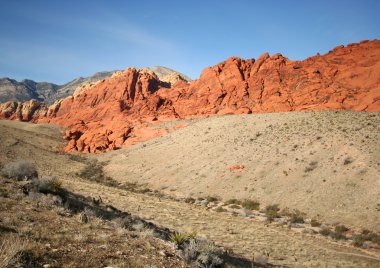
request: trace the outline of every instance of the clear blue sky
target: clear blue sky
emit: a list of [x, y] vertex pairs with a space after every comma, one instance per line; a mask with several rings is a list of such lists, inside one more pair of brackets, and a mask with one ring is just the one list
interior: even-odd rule
[[177, 70], [197, 79], [203, 69], [216, 64], [232, 56], [247, 58], [256, 58], [267, 51], [271, 54], [279, 52], [291, 59], [303, 59], [318, 52], [325, 53], [336, 46], [366, 39], [380, 39], [380, 0], [312, 0], [274, 0], [262, 1], [226, 0], [151, 1], [147, 0], [119, 1], [23, 0], [0, 0], [0, 77], [11, 77], [19, 80], [24, 78], [59, 83], [65, 83], [79, 76], [88, 76], [98, 71], [160, 65]]

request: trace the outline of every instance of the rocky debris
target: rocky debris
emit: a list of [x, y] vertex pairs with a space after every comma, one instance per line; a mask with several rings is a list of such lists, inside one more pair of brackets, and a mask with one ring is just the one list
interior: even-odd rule
[[240, 172], [244, 170], [245, 166], [243, 165], [235, 165], [228, 168], [231, 172]]
[[[115, 73], [110, 77], [93, 84], [85, 85], [78, 89], [75, 94], [48, 107], [35, 101], [22, 104], [13, 102], [0, 105], [0, 117], [27, 121], [59, 124], [69, 128], [72, 133], [65, 137], [68, 141], [65, 151], [103, 152], [159, 136], [165, 135], [168, 131], [155, 129], [152, 125], [181, 118], [193, 118], [211, 115], [244, 114], [255, 112], [283, 112], [305, 110], [339, 110], [380, 111], [380, 41], [374, 40], [337, 47], [325, 55], [317, 55], [302, 61], [292, 61], [279, 54], [270, 56], [267, 52], [256, 60], [252, 59], [245, 60], [235, 57], [204, 70], [199, 79], [189, 83], [180, 79], [173, 83], [170, 79], [165, 82], [159, 79], [158, 71], [131, 68]], [[174, 78], [182, 75], [171, 73]]]

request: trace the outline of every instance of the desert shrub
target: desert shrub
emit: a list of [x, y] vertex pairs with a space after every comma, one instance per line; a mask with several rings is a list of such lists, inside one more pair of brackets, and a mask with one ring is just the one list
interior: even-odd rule
[[148, 188], [145, 187], [137, 190], [135, 191], [138, 193], [142, 193], [144, 194], [150, 192], [152, 191]]
[[343, 233], [349, 230], [350, 229], [343, 225], [338, 225], [336, 226], [335, 227], [335, 232], [339, 233]]
[[345, 240], [347, 239], [345, 235], [343, 233], [334, 231], [335, 232], [330, 232], [329, 236], [334, 239], [337, 240]]
[[260, 203], [256, 201], [247, 199], [243, 201], [241, 205], [243, 205], [241, 206], [247, 209], [254, 210], [259, 210]]
[[319, 232], [321, 235], [325, 236], [329, 236], [331, 232], [331, 230], [327, 228], [322, 228]]
[[175, 232], [169, 236], [169, 241], [175, 244], [179, 247], [183, 245], [188, 238], [187, 234], [178, 232]]
[[39, 180], [35, 180], [34, 182], [37, 186], [38, 191], [42, 193], [57, 193], [62, 187], [62, 181], [61, 181], [55, 177], [46, 177]]
[[184, 201], [187, 203], [191, 203], [191, 204], [195, 202], [195, 199], [191, 197], [187, 197], [187, 199], [186, 197]]
[[312, 171], [317, 167], [318, 163], [317, 161], [314, 161], [310, 162], [308, 166], [304, 169], [304, 172], [310, 172]]
[[215, 202], [219, 200], [217, 197], [211, 196], [207, 196], [206, 198], [207, 202]]
[[221, 207], [218, 207], [214, 210], [217, 212], [226, 212], [227, 210], [225, 208]]
[[276, 218], [278, 218], [280, 217], [279, 212], [280, 210], [278, 204], [273, 204], [275, 205], [270, 205], [266, 206], [265, 211], [266, 217], [267, 215], [267, 220], [271, 222]]
[[290, 222], [293, 223], [304, 223], [304, 216], [306, 215], [298, 210], [295, 210], [290, 216]]
[[235, 209], [240, 209], [241, 208], [240, 205], [233, 204], [229, 206], [230, 208]]
[[240, 200], [233, 198], [235, 199], [230, 199], [225, 202], [227, 205], [232, 205], [232, 204], [236, 205], [240, 205], [242, 202]]
[[351, 164], [354, 160], [350, 157], [346, 157], [344, 160], [343, 164], [346, 165]]
[[353, 240], [353, 244], [356, 246], [361, 247], [365, 241], [370, 241], [377, 244], [378, 245], [380, 245], [380, 234], [372, 232], [368, 230], [364, 229], [361, 234], [354, 235]]
[[2, 175], [7, 178], [20, 180], [25, 179], [29, 179], [36, 178], [38, 177], [38, 173], [35, 164], [31, 162], [24, 160], [17, 160], [19, 161], [12, 162], [4, 165], [4, 166], [1, 171], [1, 175]]
[[357, 247], [362, 247], [364, 242], [366, 241], [360, 236], [362, 235], [356, 235], [358, 236], [355, 236], [354, 235], [353, 240], [352, 244]]
[[220, 267], [224, 262], [222, 258], [222, 252], [216, 247], [214, 243], [210, 242], [211, 241], [203, 240], [191, 239], [184, 249], [183, 254], [185, 260], [190, 263], [194, 263], [198, 267]]
[[77, 175], [82, 178], [88, 180], [97, 182], [108, 186], [115, 187], [119, 186], [118, 182], [109, 177], [104, 174], [103, 168], [103, 164], [96, 160], [89, 160], [86, 165]]
[[315, 219], [312, 219], [311, 222], [311, 226], [313, 227], [317, 227], [321, 226], [321, 223]]

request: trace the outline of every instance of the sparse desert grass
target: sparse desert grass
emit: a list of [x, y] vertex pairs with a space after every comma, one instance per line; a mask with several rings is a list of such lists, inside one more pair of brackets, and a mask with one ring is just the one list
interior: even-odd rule
[[26, 250], [30, 247], [29, 242], [21, 238], [17, 235], [9, 235], [5, 236], [2, 236], [2, 238], [0, 242], [0, 267], [3, 268], [11, 267], [15, 267], [19, 265], [19, 262], [22, 252]]

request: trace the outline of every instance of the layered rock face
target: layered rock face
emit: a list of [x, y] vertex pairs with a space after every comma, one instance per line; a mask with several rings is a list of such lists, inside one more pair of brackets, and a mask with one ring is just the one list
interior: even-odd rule
[[69, 128], [65, 137], [69, 141], [65, 151], [100, 152], [113, 149], [164, 134], [167, 132], [146, 127], [148, 123], [218, 114], [234, 114], [264, 112], [282, 112], [308, 110], [342, 109], [364, 111], [380, 111], [380, 41], [375, 40], [337, 47], [323, 56], [317, 55], [302, 61], [292, 61], [279, 54], [270, 56], [267, 52], [256, 60], [250, 59], [231, 58], [213, 67], [206, 68], [198, 79], [189, 83], [178, 78], [169, 83], [159, 80], [155, 73], [146, 70], [130, 69], [116, 73], [111, 77], [92, 85], [82, 86], [71, 97], [58, 101], [49, 107], [34, 101], [24, 104], [12, 102], [0, 105], [0, 117], [27, 121], [55, 123]]

